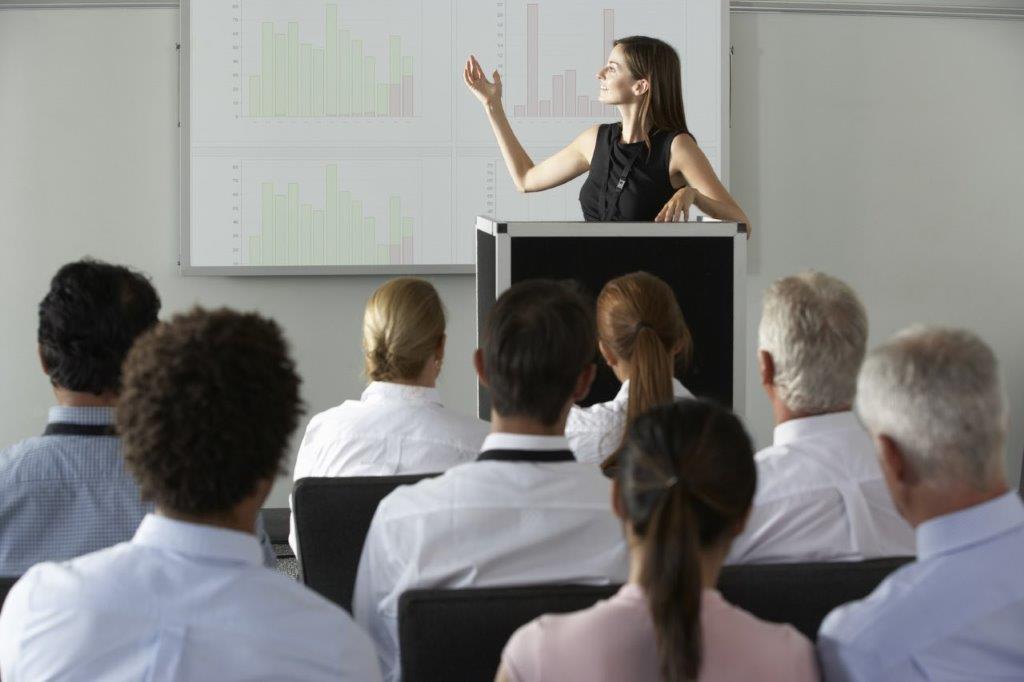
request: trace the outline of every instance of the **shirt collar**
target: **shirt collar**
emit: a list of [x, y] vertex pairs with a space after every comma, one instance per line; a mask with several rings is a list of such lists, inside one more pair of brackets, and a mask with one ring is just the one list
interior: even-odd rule
[[492, 450], [550, 451], [562, 451], [569, 450], [568, 440], [562, 435], [534, 435], [507, 433], [490, 433], [485, 439], [481, 448], [481, 452]]
[[[673, 377], [672, 382], [673, 395], [675, 399], [688, 398], [693, 397], [691, 392], [677, 379]], [[613, 402], [624, 404], [628, 402], [629, 390], [629, 381], [628, 379], [621, 384], [620, 389], [614, 398]]]
[[88, 425], [113, 425], [115, 420], [115, 407], [82, 407], [54, 406], [49, 409], [48, 416], [48, 423], [66, 423]]
[[1001, 496], [980, 504], [955, 512], [937, 517], [920, 524], [916, 530], [917, 557], [920, 561], [937, 555], [956, 551], [986, 540], [1020, 526], [1024, 525], [1024, 504], [1015, 490]]
[[363, 392], [361, 398], [364, 401], [403, 402], [442, 405], [439, 391], [435, 388], [431, 388], [419, 386], [413, 386], [388, 382], [374, 381], [369, 384]]
[[263, 566], [263, 554], [259, 542], [254, 534], [222, 528], [172, 519], [149, 512], [142, 520], [132, 540], [134, 544], [179, 552], [183, 554], [224, 561]]
[[847, 430], [853, 428], [862, 428], [855, 414], [851, 410], [792, 419], [777, 425], [773, 432], [773, 445], [785, 445], [809, 437], [832, 431]]

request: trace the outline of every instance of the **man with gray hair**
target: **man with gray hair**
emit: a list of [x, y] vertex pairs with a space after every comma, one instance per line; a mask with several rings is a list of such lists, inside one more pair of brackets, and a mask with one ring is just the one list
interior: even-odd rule
[[765, 294], [759, 333], [758, 357], [762, 384], [772, 405], [775, 422], [773, 444], [757, 453], [758, 489], [745, 530], [736, 538], [727, 561], [731, 563], [854, 560], [914, 554], [913, 532], [896, 511], [888, 496], [869, 436], [851, 410], [856, 388], [856, 377], [866, 351], [868, 324], [865, 309], [851, 288], [839, 279], [819, 272], [807, 271], [775, 281]]
[[823, 668], [829, 680], [989, 679], [1024, 680], [1024, 503], [1007, 485], [1002, 456], [1007, 428], [1007, 410], [994, 353], [975, 334], [961, 330], [918, 327], [903, 332], [871, 353], [859, 375], [856, 408], [874, 441], [885, 480], [900, 514], [916, 529], [917, 560], [893, 573], [866, 599], [837, 608], [825, 620], [817, 637]]

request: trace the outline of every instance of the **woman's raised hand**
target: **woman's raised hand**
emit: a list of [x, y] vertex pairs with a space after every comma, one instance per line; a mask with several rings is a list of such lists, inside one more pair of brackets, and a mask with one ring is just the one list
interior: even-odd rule
[[467, 61], [464, 70], [464, 79], [467, 86], [482, 104], [489, 106], [501, 102], [502, 84], [500, 75], [496, 69], [492, 74], [493, 82], [489, 81], [485, 75], [481, 66], [472, 54]]

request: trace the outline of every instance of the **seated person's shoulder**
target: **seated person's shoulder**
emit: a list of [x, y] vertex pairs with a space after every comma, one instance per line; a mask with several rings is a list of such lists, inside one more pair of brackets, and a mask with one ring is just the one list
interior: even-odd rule
[[565, 657], [585, 649], [605, 660], [628, 658], [649, 647], [649, 656], [656, 657], [654, 634], [645, 602], [641, 602], [641, 608], [635, 608], [634, 604], [620, 599], [604, 599], [588, 608], [571, 613], [543, 615], [521, 627], [513, 634], [505, 648], [503, 659], [522, 679], [536, 679], [543, 676], [538, 672], [554, 661], [564, 661]]
[[286, 627], [289, 621], [293, 621], [296, 625], [302, 624], [307, 627], [314, 624], [337, 631], [341, 628], [354, 627], [352, 619], [345, 610], [321, 595], [279, 572], [259, 566], [247, 571], [247, 577], [252, 583], [252, 587], [262, 595], [259, 606], [278, 627]]
[[605, 403], [596, 403], [587, 407], [573, 406], [570, 410], [566, 425], [566, 431], [602, 431], [620, 425], [624, 425], [626, 418], [626, 413], [615, 403], [610, 401]]
[[801, 489], [805, 489], [810, 482], [807, 472], [808, 463], [799, 451], [788, 445], [770, 445], [756, 452], [755, 459], [757, 470], [757, 495], [755, 503], [790, 494], [799, 480]]
[[310, 418], [306, 428], [306, 437], [316, 434], [320, 431], [343, 427], [360, 417], [364, 406], [360, 401], [347, 400], [342, 403], [329, 408], [314, 415]]
[[900, 632], [908, 617], [912, 618], [926, 608], [926, 604], [918, 603], [924, 594], [917, 588], [914, 578], [918, 573], [919, 567], [913, 562], [898, 569], [881, 582], [877, 588], [865, 598], [845, 604], [833, 610], [822, 622], [819, 632], [819, 639], [825, 639], [867, 650], [882, 646], [892, 637], [906, 637], [906, 632]]
[[702, 626], [705, 632], [705, 649], [710, 660], [722, 660], [737, 653], [737, 646], [749, 655], [757, 658], [749, 662], [757, 665], [766, 679], [784, 679], [803, 680], [818, 679], [814, 647], [810, 640], [791, 625], [764, 621], [726, 601], [717, 593], [706, 594], [702, 602]]
[[62, 562], [42, 562], [31, 567], [13, 588], [8, 598], [18, 595], [26, 600], [24, 604], [39, 612], [59, 612], [67, 609], [78, 610], [89, 610], [95, 607], [105, 608], [123, 602], [122, 593], [123, 583], [119, 581], [102, 580], [102, 578], [120, 570], [128, 574], [134, 564], [128, 543], [123, 543]]
[[823, 464], [814, 456], [802, 450], [798, 444], [769, 445], [755, 453], [757, 472], [757, 492], [754, 502], [755, 506], [778, 500], [804, 496], [815, 498], [822, 494], [832, 493], [837, 497], [836, 486], [849, 482], [843, 473], [832, 467]]
[[52, 444], [42, 437], [31, 437], [0, 450], [0, 486], [5, 484], [50, 477], [54, 474], [52, 458], [47, 456], [53, 452]]
[[449, 508], [454, 492], [454, 488], [462, 477], [461, 469], [473, 463], [467, 463], [452, 467], [440, 475], [423, 479], [414, 483], [397, 487], [379, 502], [375, 516], [376, 522], [401, 520], [405, 518], [423, 515], [439, 508]]

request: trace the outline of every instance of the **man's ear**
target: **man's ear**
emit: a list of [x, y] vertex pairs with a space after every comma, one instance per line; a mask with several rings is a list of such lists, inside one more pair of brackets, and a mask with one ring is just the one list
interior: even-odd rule
[[912, 518], [914, 511], [914, 492], [917, 487], [919, 476], [912, 463], [899, 446], [891, 437], [883, 434], [874, 436], [878, 462], [887, 488], [894, 505], [901, 516], [913, 525], [918, 525]]
[[886, 478], [894, 485], [905, 487], [912, 485], [916, 482], [917, 476], [911, 464], [894, 440], [885, 434], [881, 434], [875, 437], [879, 463]]
[[590, 390], [592, 384], [596, 375], [596, 365], [590, 362], [584, 369], [579, 376], [572, 397], [573, 404], [586, 397]]
[[617, 356], [603, 343], [605, 342], [598, 340], [598, 348], [601, 355], [607, 363], [609, 367], [614, 367], [618, 364], [619, 360]]
[[40, 344], [37, 343], [37, 353], [41, 368], [44, 373], [49, 377], [49, 369], [43, 355], [43, 350]]
[[758, 355], [760, 378], [763, 388], [774, 386], [775, 369], [774, 364], [774, 360], [771, 354], [767, 351], [762, 349], [758, 351]]
[[474, 352], [473, 357], [473, 363], [480, 385], [486, 388], [490, 386], [489, 385], [486, 377], [484, 363], [482, 349], [477, 348]]

